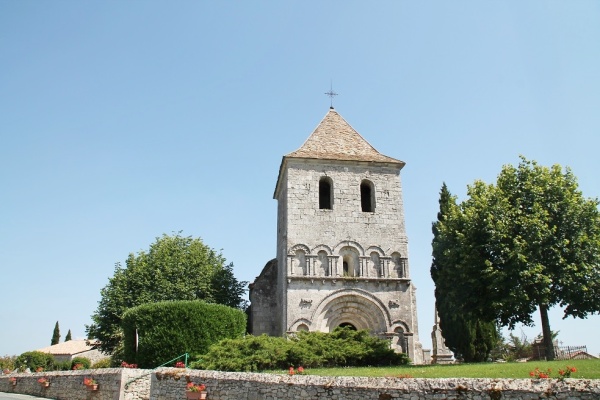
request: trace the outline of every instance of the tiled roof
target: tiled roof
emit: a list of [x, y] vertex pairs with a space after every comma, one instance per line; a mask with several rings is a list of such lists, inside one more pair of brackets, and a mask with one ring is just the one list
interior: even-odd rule
[[36, 350], [38, 351], [55, 355], [72, 355], [77, 354], [94, 349], [97, 341], [83, 340], [72, 340], [64, 342]]
[[356, 161], [379, 162], [399, 164], [403, 166], [404, 162], [381, 154], [372, 146], [354, 129], [353, 129], [332, 107], [317, 127], [301, 147], [297, 150], [285, 156], [291, 158], [303, 158]]

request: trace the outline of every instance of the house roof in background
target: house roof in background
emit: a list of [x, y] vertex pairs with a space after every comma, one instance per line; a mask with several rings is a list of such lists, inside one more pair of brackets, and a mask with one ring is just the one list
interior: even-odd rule
[[72, 340], [64, 342], [36, 350], [36, 351], [47, 353], [54, 355], [72, 355], [77, 354], [95, 349], [99, 342], [94, 340]]

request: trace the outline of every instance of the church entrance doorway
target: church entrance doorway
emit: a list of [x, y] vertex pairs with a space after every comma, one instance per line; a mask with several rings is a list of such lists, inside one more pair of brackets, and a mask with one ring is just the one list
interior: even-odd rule
[[356, 331], [357, 329], [354, 325], [348, 322], [346, 322], [339, 324], [338, 327], [343, 328], [349, 328], [351, 330]]

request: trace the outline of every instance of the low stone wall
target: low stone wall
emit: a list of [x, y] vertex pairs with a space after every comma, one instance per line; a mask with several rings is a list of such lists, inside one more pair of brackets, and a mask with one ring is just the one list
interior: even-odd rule
[[[298, 399], [363, 400], [390, 400], [394, 399], [415, 400], [463, 399], [476, 400], [521, 399], [527, 400], [548, 399], [585, 400], [600, 399], [600, 380], [568, 379], [561, 381], [554, 379], [468, 379], [464, 378], [440, 379], [342, 377], [324, 377], [305, 375], [282, 375], [247, 373], [233, 373], [165, 368], [156, 371], [133, 369], [109, 369], [9, 375], [18, 378], [15, 387], [9, 382], [9, 376], [0, 376], [0, 392], [27, 394], [61, 400], [185, 400], [185, 386], [190, 382], [206, 384], [209, 400], [275, 400]], [[93, 377], [99, 384], [99, 391], [92, 392], [83, 385], [83, 377]], [[51, 382], [49, 388], [42, 388], [36, 379], [46, 376]]]
[[462, 399], [482, 400], [515, 399], [534, 400], [532, 399], [600, 399], [600, 380], [586, 380], [568, 379], [561, 381], [554, 379], [533, 380], [529, 379], [418, 379], [347, 377], [324, 377], [304, 375], [281, 375], [246, 373], [226, 373], [211, 371], [188, 370], [180, 373], [172, 369], [165, 369], [152, 374], [150, 400], [176, 400], [183, 399], [185, 386], [189, 381], [206, 384], [209, 400], [268, 400], [301, 399], [360, 400], [387, 400], [396, 399], [419, 400]]
[[[45, 373], [25, 373], [0, 376], [0, 392], [24, 394], [62, 400], [148, 400], [150, 392], [150, 375], [152, 371], [135, 369], [112, 368], [114, 369], [105, 369], [70, 371], [61, 371]], [[98, 381], [98, 391], [90, 391], [83, 383], [84, 377], [90, 377]], [[37, 380], [42, 377], [48, 378], [50, 385], [46, 388], [42, 387]], [[11, 384], [10, 377], [16, 378], [16, 385]]]

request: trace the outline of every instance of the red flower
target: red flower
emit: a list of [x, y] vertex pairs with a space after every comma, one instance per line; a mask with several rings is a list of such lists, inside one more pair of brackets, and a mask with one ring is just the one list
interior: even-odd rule
[[543, 372], [538, 369], [540, 368], [534, 368], [536, 369], [530, 372], [530, 377], [538, 379], [544, 379], [549, 378], [549, 374], [551, 373], [551, 369], [548, 369], [547, 372]]
[[85, 386], [89, 386], [96, 385], [97, 383], [94, 379], [87, 377], [85, 377], [83, 382]]
[[289, 369], [289, 375], [294, 375], [295, 373], [294, 369], [295, 368], [291, 367]]
[[133, 369], [137, 368], [137, 364], [128, 364], [128, 363], [124, 361], [121, 363], [121, 367], [126, 368], [133, 368]]
[[186, 390], [192, 392], [203, 392], [206, 388], [207, 387], [203, 384], [196, 384], [192, 382], [189, 382], [186, 386]]
[[304, 368], [301, 366], [300, 366], [297, 368], [298, 374], [303, 374], [304, 372]]

